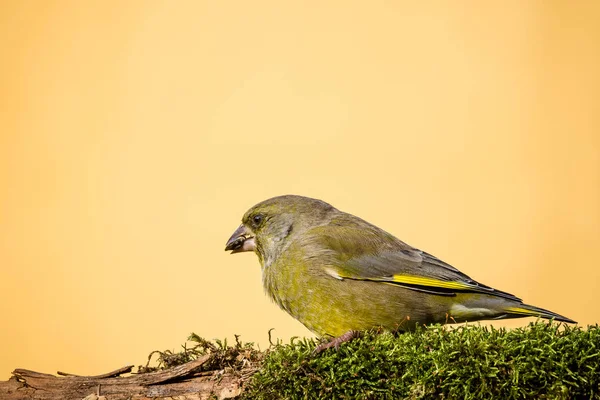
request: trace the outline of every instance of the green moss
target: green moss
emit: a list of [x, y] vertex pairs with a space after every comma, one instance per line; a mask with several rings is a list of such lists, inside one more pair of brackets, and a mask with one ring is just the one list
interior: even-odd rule
[[[210, 342], [193, 333], [180, 351], [156, 351], [150, 354], [148, 364], [139, 368], [140, 373], [174, 367], [208, 353], [213, 356], [204, 366], [204, 371], [219, 380], [221, 373], [234, 374], [244, 388], [242, 398], [247, 399], [439, 399], [600, 399], [600, 328], [597, 324], [586, 329], [551, 323], [537, 322], [524, 328], [509, 330], [478, 326], [461, 326], [454, 329], [442, 326], [421, 327], [415, 332], [395, 335], [388, 333], [366, 332], [360, 338], [341, 345], [339, 350], [329, 349], [317, 355], [313, 351], [317, 343], [311, 339], [293, 339], [290, 344], [276, 343], [262, 353], [251, 343], [241, 343], [237, 336], [234, 345], [228, 345], [226, 340]], [[155, 354], [157, 367], [148, 366]]]
[[331, 349], [317, 355], [311, 354], [316, 344], [311, 340], [294, 340], [288, 345], [278, 344], [268, 350], [260, 368], [245, 387], [244, 399], [288, 399], [323, 398], [334, 399], [459, 398], [463, 399], [584, 398], [600, 398], [600, 328], [596, 325], [584, 329], [540, 322], [521, 329], [507, 330], [476, 326], [465, 326], [452, 329], [436, 326], [419, 329], [415, 332], [398, 335], [367, 333], [361, 338], [341, 345], [338, 351]]

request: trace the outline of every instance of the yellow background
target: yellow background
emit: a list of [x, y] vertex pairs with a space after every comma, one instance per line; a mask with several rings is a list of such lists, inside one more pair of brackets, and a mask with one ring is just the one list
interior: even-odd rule
[[[6, 380], [14, 367], [97, 375], [130, 363], [141, 364], [153, 349], [177, 349], [191, 331], [212, 339], [236, 334], [265, 346], [269, 327], [282, 339], [310, 333], [267, 300], [261, 287], [259, 264], [254, 254], [230, 255], [222, 250], [246, 209], [269, 196], [291, 193], [320, 198], [382, 227], [402, 239], [453, 264], [477, 280], [523, 297], [525, 301], [588, 324], [600, 321], [600, 31], [599, 1], [423, 2], [346, 2], [56, 1], [13, 0], [0, 3], [0, 378]], [[503, 326], [523, 326], [528, 320], [514, 320]]]

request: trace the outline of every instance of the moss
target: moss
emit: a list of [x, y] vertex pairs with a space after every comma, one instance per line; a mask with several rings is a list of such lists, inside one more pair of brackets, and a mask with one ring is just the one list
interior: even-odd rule
[[236, 374], [244, 388], [242, 398], [247, 399], [446, 399], [600, 399], [600, 329], [598, 325], [581, 328], [552, 323], [537, 322], [523, 328], [508, 330], [475, 325], [450, 328], [439, 325], [419, 328], [414, 332], [395, 335], [390, 333], [366, 332], [359, 338], [341, 345], [338, 350], [329, 349], [317, 355], [312, 352], [318, 343], [311, 339], [293, 339], [288, 345], [278, 342], [262, 353], [253, 344], [240, 342], [236, 335], [236, 343], [231, 347], [224, 341], [211, 342], [193, 334], [180, 352], [152, 352], [158, 355], [158, 367], [140, 367], [140, 372], [172, 367], [209, 353], [213, 355], [205, 370]]
[[453, 329], [437, 326], [421, 328], [414, 332], [395, 336], [389, 333], [378, 334], [374, 332], [365, 333], [362, 338], [341, 345], [338, 351], [330, 349], [318, 355], [311, 354], [316, 344], [311, 340], [294, 340], [291, 344], [273, 346], [266, 355], [261, 368], [255, 373], [243, 394], [247, 399], [293, 399], [316, 398], [340, 399], [453, 398], [473, 399], [572, 398], [600, 398], [600, 330], [597, 325], [583, 329], [544, 323], [534, 323], [525, 328], [511, 330], [474, 326], [464, 326]]

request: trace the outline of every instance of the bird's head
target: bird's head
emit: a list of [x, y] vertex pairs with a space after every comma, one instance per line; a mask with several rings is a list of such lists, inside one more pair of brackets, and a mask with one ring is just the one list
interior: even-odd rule
[[225, 250], [234, 253], [249, 251], [255, 251], [263, 265], [271, 263], [287, 246], [292, 238], [312, 227], [317, 226], [327, 221], [330, 214], [338, 211], [334, 207], [320, 200], [294, 195], [285, 195], [268, 199], [255, 205], [246, 212], [242, 219], [242, 223], [227, 242]]

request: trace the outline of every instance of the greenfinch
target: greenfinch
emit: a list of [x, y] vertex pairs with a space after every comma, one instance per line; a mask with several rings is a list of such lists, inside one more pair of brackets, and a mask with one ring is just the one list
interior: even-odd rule
[[318, 336], [351, 339], [354, 332], [380, 327], [393, 331], [413, 330], [417, 324], [443, 323], [526, 317], [531, 316], [572, 323], [576, 321], [550, 311], [523, 303], [521, 299], [513, 295], [479, 283], [452, 266], [427, 253], [412, 247], [383, 230], [353, 215], [340, 211], [324, 201], [295, 195], [285, 195], [266, 200], [255, 205], [244, 214], [242, 223], [227, 242], [225, 249], [234, 253], [255, 251], [261, 264], [263, 285], [268, 297]]

